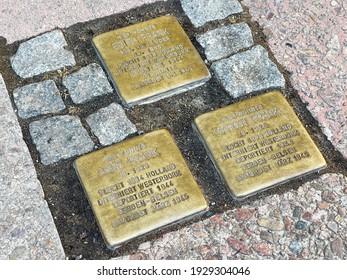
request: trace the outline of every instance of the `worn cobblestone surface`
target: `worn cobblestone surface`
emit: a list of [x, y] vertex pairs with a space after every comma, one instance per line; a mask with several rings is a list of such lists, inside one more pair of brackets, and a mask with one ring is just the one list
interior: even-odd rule
[[126, 116], [122, 106], [116, 103], [112, 103], [107, 107], [99, 110], [85, 119], [91, 128], [92, 132], [97, 136], [101, 144], [105, 146], [114, 143], [121, 141], [129, 135], [134, 133], [137, 131], [136, 127]]
[[241, 50], [252, 46], [254, 42], [253, 41], [251, 30], [245, 22], [236, 24], [225, 26], [209, 31], [196, 37], [198, 42], [201, 44], [205, 51], [206, 58], [210, 61], [213, 61], [225, 58]]
[[16, 54], [11, 59], [11, 63], [14, 70], [20, 77], [25, 78], [62, 68], [66, 66], [75, 66], [75, 61], [73, 53], [63, 48], [67, 46], [63, 33], [59, 30], [55, 30], [34, 38], [21, 44]]
[[193, 24], [197, 27], [201, 26], [210, 21], [223, 19], [232, 14], [237, 14], [243, 11], [242, 7], [237, 0], [181, 0], [181, 4], [183, 9]]
[[79, 119], [74, 116], [58, 116], [36, 121], [31, 123], [29, 127], [30, 133], [33, 140], [40, 155], [41, 162], [46, 165], [59, 161], [61, 159], [66, 159], [71, 157], [89, 152], [94, 149], [94, 144], [83, 127]]
[[257, 45], [249, 50], [239, 53], [228, 58], [213, 63], [211, 69], [215, 74], [217, 78], [229, 94], [235, 98], [256, 91], [273, 88], [284, 88], [285, 82], [283, 75], [279, 71], [274, 63], [269, 58], [266, 50], [261, 46]]
[[78, 71], [71, 74], [63, 79], [63, 85], [67, 87], [70, 96], [74, 103], [81, 104], [91, 100], [96, 97], [112, 93], [113, 90], [104, 72], [100, 65], [94, 63], [82, 68]]
[[14, 101], [18, 109], [18, 115], [22, 118], [28, 118], [40, 115], [51, 113], [57, 113], [65, 109], [65, 106], [62, 99], [59, 91], [53, 80], [48, 80], [38, 83], [31, 84], [21, 87], [22, 88], [17, 88], [13, 91]]

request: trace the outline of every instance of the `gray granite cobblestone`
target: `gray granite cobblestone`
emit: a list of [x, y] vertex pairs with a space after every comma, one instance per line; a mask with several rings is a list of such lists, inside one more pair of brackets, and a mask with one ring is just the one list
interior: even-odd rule
[[275, 64], [269, 59], [267, 51], [261, 46], [258, 45], [248, 50], [234, 55], [229, 58], [218, 61], [212, 64], [211, 68], [222, 85], [229, 94], [234, 98], [257, 91], [273, 88], [285, 88], [285, 80], [283, 76], [277, 68]]
[[94, 63], [82, 68], [78, 71], [69, 75], [63, 79], [63, 84], [68, 90], [70, 96], [74, 103], [81, 104], [91, 100], [95, 97], [112, 93], [113, 89], [109, 83], [107, 78], [100, 65]]
[[22, 78], [32, 77], [39, 74], [60, 69], [66, 66], [74, 66], [76, 63], [72, 52], [65, 49], [67, 45], [62, 31], [58, 30], [54, 30], [52, 31], [41, 35], [20, 44], [16, 54], [11, 59], [11, 65], [15, 72]]
[[236, 0], [181, 0], [181, 4], [184, 11], [191, 21], [195, 27], [203, 26], [206, 23], [210, 21], [219, 20], [223, 19], [229, 16], [229, 15], [241, 13], [243, 10], [241, 4]]
[[87, 132], [83, 127], [78, 117], [72, 116], [57, 116], [32, 122], [29, 126], [29, 130], [32, 138], [40, 155], [41, 162], [45, 165], [51, 164], [63, 159], [67, 159], [71, 157], [83, 154], [93, 150], [94, 145]]
[[47, 80], [39, 83], [35, 83], [31, 84], [18, 88], [16, 88], [13, 92], [14, 101], [18, 109], [18, 115], [22, 118], [28, 118], [40, 115], [51, 113], [57, 113], [65, 109], [65, 106], [63, 102], [58, 89], [55, 83], [51, 80]]
[[200, 44], [205, 49], [205, 53], [206, 57], [209, 61], [213, 61], [221, 59], [229, 56], [241, 50], [252, 46], [254, 42], [253, 41], [252, 33], [250, 28], [245, 22], [236, 24], [225, 26], [209, 31], [203, 34], [197, 36], [197, 40]]
[[99, 110], [85, 119], [91, 128], [92, 132], [97, 136], [101, 144], [105, 146], [114, 143], [121, 141], [129, 135], [137, 131], [136, 127], [127, 117], [121, 105], [113, 103], [106, 107]]

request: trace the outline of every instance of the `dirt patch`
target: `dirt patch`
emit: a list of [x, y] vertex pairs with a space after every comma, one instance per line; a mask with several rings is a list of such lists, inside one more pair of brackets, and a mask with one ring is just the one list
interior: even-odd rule
[[[304, 183], [320, 176], [316, 173], [292, 181], [238, 203], [230, 197], [191, 126], [194, 118], [204, 113], [265, 92], [257, 92], [245, 97], [234, 99], [227, 94], [213, 76], [205, 85], [178, 95], [151, 104], [139, 106], [126, 110], [127, 115], [140, 131], [147, 132], [161, 128], [167, 128], [172, 134], [194, 176], [209, 202], [210, 210], [204, 216], [162, 229], [139, 238], [114, 251], [107, 249], [103, 241], [89, 204], [72, 165], [74, 158], [46, 166], [39, 163], [39, 155], [30, 137], [28, 129], [29, 123], [41, 117], [37, 117], [26, 120], [18, 119], [34, 162], [63, 245], [66, 255], [70, 259], [107, 259], [136, 252], [139, 244], [159, 237], [166, 232], [175, 230], [212, 215], [241, 206], [253, 200], [276, 193], [283, 193], [290, 189], [297, 188]], [[62, 114], [76, 115], [83, 119], [100, 108], [108, 106], [112, 102], [121, 102], [115, 94], [105, 96], [83, 105], [74, 105], [62, 83], [62, 77], [78, 68], [94, 62], [101, 64], [91, 44], [92, 37], [105, 32], [168, 14], [175, 15], [204, 60], [205, 58], [201, 47], [195, 40], [195, 35], [222, 25], [239, 22], [246, 22], [251, 26], [255, 42], [267, 48], [271, 59], [276, 63], [286, 79], [286, 89], [284, 93], [327, 161], [328, 167], [319, 173], [346, 173], [347, 162], [334, 148], [322, 132], [317, 122], [311, 115], [290, 83], [290, 74], [281, 65], [276, 62], [266, 42], [266, 37], [256, 22], [252, 22], [246, 8], [243, 14], [212, 23], [200, 28], [194, 28], [183, 12], [178, 0], [147, 5], [127, 12], [75, 25], [63, 30], [68, 42], [68, 47], [75, 55], [77, 66], [27, 79], [20, 79], [10, 67], [9, 59], [16, 51], [21, 41], [6, 46], [4, 39], [0, 39], [0, 67], [13, 102], [12, 92], [14, 88], [35, 82], [51, 79], [55, 81], [61, 92], [67, 108]], [[97, 139], [93, 137], [95, 144], [100, 147]]]

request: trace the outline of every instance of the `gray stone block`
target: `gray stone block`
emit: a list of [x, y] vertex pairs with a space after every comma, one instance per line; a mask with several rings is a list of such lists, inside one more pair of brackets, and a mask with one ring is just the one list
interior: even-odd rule
[[209, 31], [203, 34], [197, 36], [197, 40], [200, 44], [205, 50], [205, 55], [209, 61], [213, 61], [221, 59], [229, 56], [241, 50], [253, 46], [253, 39], [250, 27], [245, 23], [236, 24], [225, 26]]
[[68, 76], [63, 79], [64, 86], [68, 89], [70, 96], [74, 103], [81, 104], [86, 102], [98, 96], [105, 95], [112, 92], [113, 90], [109, 83], [107, 78], [105, 74], [100, 65], [93, 63]]
[[113, 103], [106, 107], [99, 110], [95, 113], [86, 118], [86, 120], [90, 127], [92, 131], [99, 139], [101, 144], [105, 146], [114, 143], [118, 142], [122, 140], [129, 135], [136, 132], [137, 130], [136, 126], [127, 118], [123, 109], [119, 104]]
[[225, 89], [234, 98], [253, 92], [270, 88], [285, 88], [285, 80], [283, 76], [279, 71], [274, 63], [269, 59], [267, 51], [261, 46], [257, 45], [249, 50], [232, 56], [229, 58], [218, 61], [212, 64], [211, 70], [215, 73], [216, 77]]
[[57, 113], [65, 109], [65, 106], [63, 102], [58, 89], [55, 84], [53, 80], [49, 80], [38, 83], [31, 84], [18, 88], [16, 88], [13, 92], [14, 101], [18, 109], [18, 115], [22, 118], [28, 118], [40, 115], [51, 113]]
[[223, 19], [229, 16], [229, 15], [241, 13], [243, 10], [241, 4], [236, 0], [181, 0], [181, 4], [184, 11], [191, 21], [195, 27], [201, 26], [210, 21]]
[[64, 48], [67, 44], [61, 30], [55, 30], [36, 37], [20, 44], [16, 54], [11, 59], [11, 65], [15, 72], [22, 78], [26, 78], [47, 72], [57, 70], [67, 66], [73, 66], [76, 64], [72, 53]]
[[29, 126], [29, 131], [38, 151], [40, 154], [41, 162], [45, 165], [51, 164], [60, 160], [83, 154], [93, 150], [94, 145], [87, 132], [83, 127], [79, 119], [74, 116], [58, 116], [32, 122]]

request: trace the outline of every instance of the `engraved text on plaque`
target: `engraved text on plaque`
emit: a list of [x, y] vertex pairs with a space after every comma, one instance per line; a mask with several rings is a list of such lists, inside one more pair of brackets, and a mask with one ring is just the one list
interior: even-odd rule
[[161, 129], [122, 142], [78, 158], [75, 162], [75, 167], [90, 203], [106, 243], [110, 248], [115, 248], [136, 237], [193, 215], [203, 212], [207, 209], [207, 204], [203, 195], [194, 179], [173, 139], [167, 130]]
[[295, 177], [323, 168], [326, 164], [324, 159], [284, 96], [279, 91], [274, 91], [233, 104], [228, 106], [202, 115], [195, 119], [194, 125], [212, 160], [232, 195], [237, 198], [242, 198]]
[[168, 15], [108, 32], [97, 36], [93, 38], [93, 44], [100, 58], [109, 74], [118, 93], [127, 106], [152, 102], [157, 100], [192, 88], [200, 85], [207, 81], [210, 77], [209, 71], [177, 20], [173, 16]]

